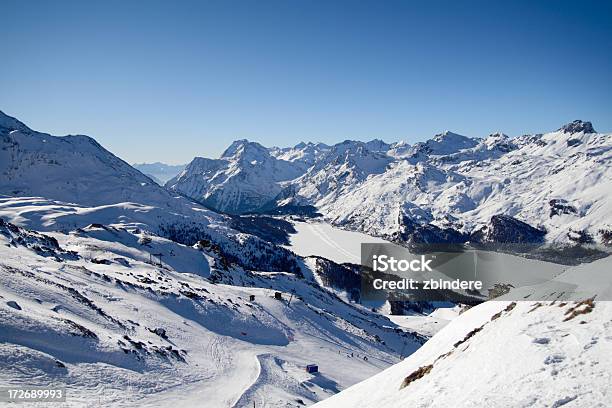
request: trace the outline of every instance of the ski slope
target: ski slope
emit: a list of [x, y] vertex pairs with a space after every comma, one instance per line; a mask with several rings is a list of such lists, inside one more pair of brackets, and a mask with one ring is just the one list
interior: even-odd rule
[[[94, 225], [67, 233], [52, 232], [42, 235], [4, 222], [0, 229], [0, 386], [21, 385], [44, 386], [50, 384], [68, 387], [67, 406], [81, 407], [96, 401], [103, 406], [190, 407], [248, 407], [253, 406], [276, 407], [315, 403], [398, 362], [400, 350], [414, 351], [421, 345], [412, 336], [396, 334], [388, 319], [362, 308], [350, 305], [312, 282], [286, 273], [248, 272], [234, 267], [226, 271], [217, 271], [218, 255], [184, 246], [151, 234], [149, 244], [140, 245], [137, 233], [124, 228]], [[160, 250], [175, 253], [177, 260], [170, 258], [161, 265], [149, 262], [149, 254]], [[312, 363], [319, 364], [319, 374], [305, 373], [304, 366]], [[212, 275], [235, 284], [214, 283], [209, 279]], [[274, 299], [277, 291], [282, 294], [283, 300]]]

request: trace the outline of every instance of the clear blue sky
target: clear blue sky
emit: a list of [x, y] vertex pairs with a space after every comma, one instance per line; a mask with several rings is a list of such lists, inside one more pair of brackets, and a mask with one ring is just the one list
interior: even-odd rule
[[109, 1], [89, 2], [1, 0], [0, 5], [2, 47], [0, 61], [0, 109], [38, 130], [56, 134], [81, 133], [90, 135], [127, 162], [143, 161], [188, 162], [195, 154], [215, 158], [233, 139], [246, 138], [268, 145], [292, 145], [302, 140], [332, 143], [349, 138], [418, 141], [446, 129], [471, 136], [483, 136], [495, 130], [514, 135], [555, 129], [573, 119], [591, 120], [598, 131], [612, 131], [612, 1], [293, 1], [142, 1]]

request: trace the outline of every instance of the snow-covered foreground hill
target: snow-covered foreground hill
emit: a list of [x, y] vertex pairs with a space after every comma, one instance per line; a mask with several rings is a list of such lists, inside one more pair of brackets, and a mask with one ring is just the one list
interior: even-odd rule
[[[320, 400], [372, 375], [396, 362], [401, 351], [412, 352], [420, 346], [420, 340], [407, 333], [397, 334], [388, 320], [365, 309], [349, 305], [312, 282], [286, 273], [248, 272], [236, 267], [219, 271], [215, 252], [187, 247], [153, 235], [146, 244], [139, 244], [138, 234], [122, 228], [94, 225], [67, 234], [55, 233], [45, 235], [25, 230], [3, 221], [0, 229], [0, 385], [54, 385], [68, 387], [68, 406], [85, 406], [94, 400], [106, 406], [208, 406], [212, 407], [247, 406], [296, 406]], [[319, 374], [309, 374], [303, 370], [310, 363], [319, 364]], [[163, 267], [150, 255], [164, 251]], [[215, 283], [233, 279], [235, 285]], [[275, 299], [274, 292], [281, 292], [282, 300]]]
[[612, 394], [609, 385], [612, 381], [612, 361], [609, 357], [612, 352], [612, 301], [585, 302], [487, 302], [469, 310], [451, 322], [415, 353], [401, 363], [314, 406], [323, 408], [382, 407], [562, 407], [607, 407], [612, 405]]

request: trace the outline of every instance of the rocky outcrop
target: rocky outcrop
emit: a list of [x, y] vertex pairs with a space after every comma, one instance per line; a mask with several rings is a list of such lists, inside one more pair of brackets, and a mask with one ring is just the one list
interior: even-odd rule
[[533, 227], [513, 217], [505, 215], [494, 215], [488, 224], [478, 229], [471, 234], [470, 241], [483, 244], [495, 243], [508, 244], [538, 244], [543, 242], [546, 234], [546, 231]]
[[591, 122], [578, 120], [575, 120], [561, 127], [558, 131], [571, 134], [583, 132], [584, 133], [596, 133], [592, 126]]
[[63, 259], [77, 259], [78, 257], [74, 252], [65, 250], [61, 248], [56, 239], [50, 236], [34, 231], [19, 227], [0, 218], [0, 237], [4, 237], [7, 241], [7, 246], [20, 247], [24, 247], [34, 251], [39, 255], [47, 257], [54, 257], [58, 260]]
[[468, 241], [469, 236], [451, 228], [441, 228], [435, 225], [429, 223], [423, 224], [418, 223], [407, 217], [403, 216], [400, 222], [400, 227], [398, 236], [396, 240], [412, 245], [431, 244], [459, 244]]
[[549, 215], [552, 219], [553, 216], [567, 214], [577, 214], [578, 212], [576, 208], [568, 203], [565, 199], [551, 199], [549, 202], [550, 211]]

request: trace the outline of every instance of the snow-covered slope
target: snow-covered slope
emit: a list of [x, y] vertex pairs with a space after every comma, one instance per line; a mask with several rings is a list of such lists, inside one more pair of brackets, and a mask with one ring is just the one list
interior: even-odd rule
[[[59, 137], [33, 131], [19, 121], [0, 112], [0, 203], [2, 216], [15, 223], [42, 230], [60, 230], [69, 231], [95, 223], [137, 228], [190, 244], [205, 238], [221, 243], [227, 243], [227, 247], [238, 246], [239, 233], [228, 227], [228, 219], [162, 187], [102, 147], [92, 138], [85, 136], [69, 136]], [[248, 241], [258, 241], [253, 237], [246, 237]]]
[[293, 147], [285, 148], [274, 147], [270, 148], [270, 154], [278, 159], [288, 161], [298, 165], [304, 173], [309, 168], [322, 156], [331, 149], [327, 144], [309, 142], [307, 143], [301, 142]]
[[[160, 186], [118, 158], [87, 136], [72, 136], [58, 137], [33, 131], [14, 118], [1, 114], [0, 119], [0, 159], [0, 214], [8, 220], [17, 224], [45, 231], [71, 231], [92, 224], [101, 224], [125, 228], [135, 228], [190, 245], [205, 239], [218, 247], [225, 257], [249, 269], [298, 272], [296, 255], [250, 234], [244, 234], [230, 227], [231, 219], [207, 209]], [[265, 258], [261, 253], [270, 253]]]
[[488, 302], [467, 311], [452, 321], [415, 353], [397, 365], [314, 406], [323, 408], [382, 407], [480, 407], [484, 406], [511, 407], [603, 407], [612, 405], [612, 395], [608, 386], [612, 378], [612, 360], [608, 357], [612, 351], [612, 302], [582, 302], [558, 303], [550, 302]]
[[103, 148], [92, 138], [81, 135], [74, 135], [59, 137], [33, 131], [20, 122], [0, 112], [0, 194], [19, 196], [37, 195], [52, 199], [89, 205], [95, 205], [128, 201], [151, 202], [167, 201], [170, 194], [147, 177]]
[[[39, 234], [2, 221], [0, 228], [0, 385], [54, 385], [68, 387], [67, 406], [82, 406], [92, 399], [107, 406], [190, 406], [245, 407], [254, 403], [274, 407], [301, 400], [305, 405], [322, 399], [397, 362], [397, 356], [401, 350], [412, 352], [420, 346], [418, 339], [408, 333], [397, 333], [388, 320], [365, 309], [349, 305], [312, 282], [284, 273], [248, 272], [235, 265], [225, 265], [215, 251], [204, 246], [188, 247], [140, 231], [94, 224], [68, 233]], [[319, 364], [319, 374], [306, 374], [304, 366], [311, 363]], [[274, 299], [274, 291], [280, 292], [283, 300]], [[161, 265], [155, 254], [164, 253]]]

